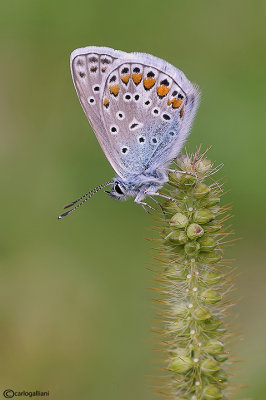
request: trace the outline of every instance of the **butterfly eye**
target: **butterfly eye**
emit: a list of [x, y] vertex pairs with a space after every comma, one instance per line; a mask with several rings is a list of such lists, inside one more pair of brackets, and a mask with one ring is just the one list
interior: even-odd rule
[[114, 189], [118, 194], [123, 195], [124, 193], [121, 189], [120, 185], [117, 183], [116, 182]]

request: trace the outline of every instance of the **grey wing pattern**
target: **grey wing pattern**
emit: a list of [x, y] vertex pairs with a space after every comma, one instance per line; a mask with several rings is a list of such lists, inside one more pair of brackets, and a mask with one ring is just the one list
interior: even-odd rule
[[168, 164], [173, 158], [177, 156], [187, 136], [198, 106], [199, 98], [199, 92], [188, 80], [182, 72], [164, 61], [149, 55], [138, 53], [131, 53], [111, 69], [104, 87], [101, 107], [102, 119], [104, 123], [106, 132], [108, 132], [113, 150], [113, 154], [122, 166], [124, 176], [142, 173], [146, 170], [159, 168]]
[[140, 174], [147, 170], [159, 168], [169, 163], [179, 152], [189, 132], [190, 127], [195, 115], [199, 101], [199, 93], [182, 72], [165, 61], [153, 56], [142, 53], [127, 53], [103, 47], [87, 47], [73, 51], [71, 58], [71, 68], [74, 84], [83, 109], [109, 162], [120, 177], [124, 178], [131, 175]]
[[118, 58], [122, 58], [126, 53], [103, 47], [96, 47], [90, 46], [73, 51], [70, 58], [70, 64], [73, 82], [79, 99], [85, 114], [90, 123], [101, 146], [107, 158], [114, 169], [118, 174], [122, 174], [121, 168], [112, 154], [112, 145], [110, 140], [110, 136], [106, 133], [100, 114], [101, 95], [104, 84], [109, 71]]

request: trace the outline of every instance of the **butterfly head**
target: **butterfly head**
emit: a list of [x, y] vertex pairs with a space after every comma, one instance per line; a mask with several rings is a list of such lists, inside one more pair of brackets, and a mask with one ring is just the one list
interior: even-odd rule
[[163, 185], [168, 179], [167, 175], [165, 171], [153, 171], [152, 174], [143, 173], [143, 174], [129, 176], [127, 179], [123, 179], [117, 176], [116, 178], [100, 185], [86, 193], [76, 200], [66, 205], [64, 208], [69, 210], [59, 215], [58, 219], [61, 219], [70, 214], [76, 210], [81, 206], [89, 199], [102, 189], [110, 185], [112, 190], [105, 192], [111, 197], [117, 200], [125, 200], [131, 197], [135, 197], [135, 202], [142, 205], [145, 204], [141, 202], [146, 196], [150, 196], [156, 193]]
[[132, 191], [129, 189], [128, 185], [121, 181], [122, 180], [115, 179], [112, 185], [111, 191], [106, 191], [107, 194], [111, 197], [117, 200], [125, 200], [130, 196], [132, 195]]
[[112, 183], [111, 190], [105, 192], [111, 197], [117, 200], [126, 200], [130, 197], [134, 197], [140, 199], [144, 199], [149, 193], [153, 193], [157, 191], [168, 179], [166, 173], [162, 171], [159, 173], [154, 171], [154, 175], [148, 175], [144, 173], [137, 175], [133, 175], [124, 179], [117, 176]]

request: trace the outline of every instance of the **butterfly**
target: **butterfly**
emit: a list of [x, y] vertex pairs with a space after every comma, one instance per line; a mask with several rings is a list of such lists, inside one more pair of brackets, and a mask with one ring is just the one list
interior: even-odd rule
[[110, 185], [112, 190], [106, 192], [113, 198], [121, 200], [134, 196], [134, 201], [144, 207], [149, 206], [143, 199], [158, 195], [162, 195], [157, 192], [168, 180], [168, 168], [173, 159], [177, 157], [188, 135], [199, 104], [200, 94], [198, 88], [188, 80], [183, 72], [167, 62], [150, 54], [133, 52], [128, 53], [110, 48], [91, 46], [74, 50], [70, 58], [70, 64], [73, 81], [80, 103], [106, 157], [117, 175], [114, 179], [96, 187], [75, 201], [65, 206], [66, 209], [78, 204], [58, 217], [60, 219], [74, 211], [97, 192]]

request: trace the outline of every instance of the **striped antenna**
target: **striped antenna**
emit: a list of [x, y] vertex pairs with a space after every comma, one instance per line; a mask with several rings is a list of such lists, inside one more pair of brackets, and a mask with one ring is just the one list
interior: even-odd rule
[[81, 206], [89, 199], [95, 194], [99, 191], [107, 186], [112, 184], [113, 182], [113, 180], [102, 184], [91, 190], [76, 200], [64, 206], [64, 209], [71, 207], [80, 201], [82, 201], [73, 208], [58, 216], [58, 219], [61, 219], [66, 216], [73, 212]]

